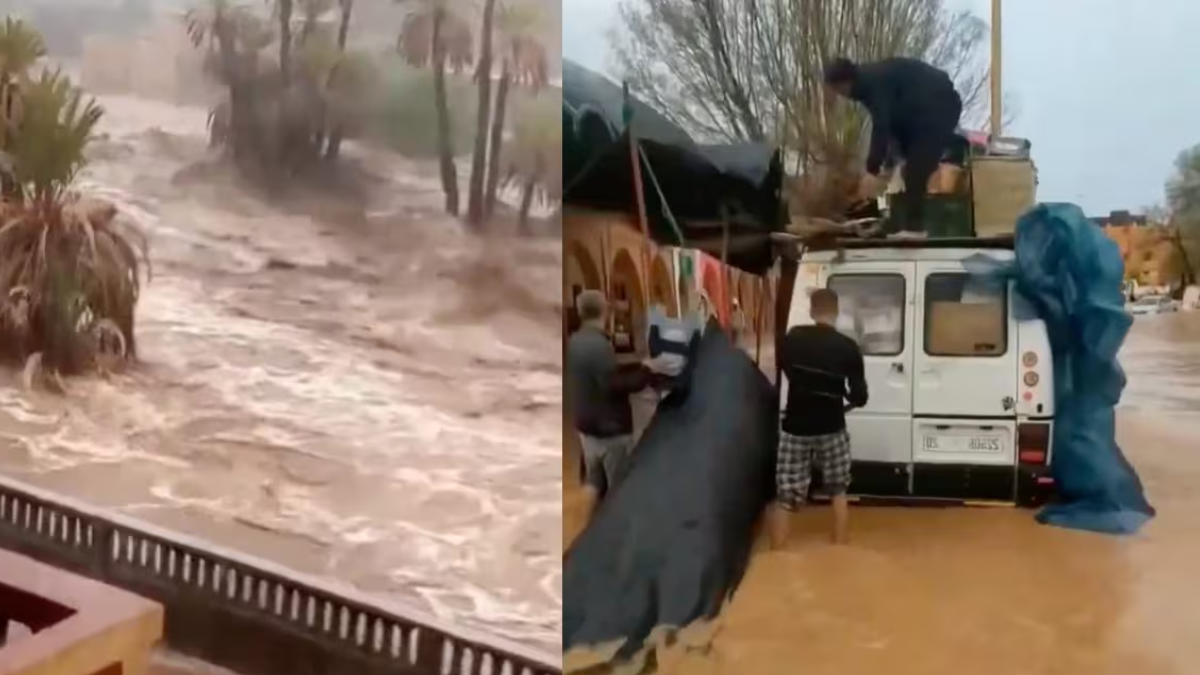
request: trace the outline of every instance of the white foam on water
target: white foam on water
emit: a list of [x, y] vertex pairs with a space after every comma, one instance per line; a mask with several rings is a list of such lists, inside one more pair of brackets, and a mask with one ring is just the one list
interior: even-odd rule
[[[66, 399], [0, 388], [0, 435], [25, 450], [0, 454], [0, 467], [90, 496], [114, 467], [123, 471], [103, 498], [144, 518], [171, 526], [184, 516], [223, 547], [246, 547], [286, 565], [317, 570], [381, 596], [416, 601], [440, 616], [546, 646], [558, 644], [560, 631], [561, 355], [555, 306], [560, 290], [543, 282], [558, 270], [529, 270], [474, 286], [469, 271], [486, 248], [438, 212], [440, 190], [428, 169], [385, 153], [363, 152], [359, 157], [389, 182], [369, 191], [366, 222], [351, 226], [269, 205], [220, 170], [194, 173], [206, 157], [205, 111], [122, 97], [105, 97], [104, 137], [79, 184], [82, 191], [112, 201], [148, 235], [154, 274], [139, 303], [137, 336], [141, 365], [109, 381], [73, 380]], [[521, 290], [549, 310], [533, 316], [476, 298], [501, 281]], [[557, 266], [559, 261], [538, 251], [538, 266]], [[513, 243], [501, 256], [520, 255], [526, 243]]]

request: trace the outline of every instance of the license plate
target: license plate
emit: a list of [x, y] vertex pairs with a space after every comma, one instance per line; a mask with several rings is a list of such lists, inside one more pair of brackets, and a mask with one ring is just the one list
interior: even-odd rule
[[938, 434], [928, 434], [923, 437], [923, 449], [931, 452], [980, 453], [1002, 453], [1005, 449], [1005, 440], [1002, 436], [993, 434], [968, 434], [942, 433]]

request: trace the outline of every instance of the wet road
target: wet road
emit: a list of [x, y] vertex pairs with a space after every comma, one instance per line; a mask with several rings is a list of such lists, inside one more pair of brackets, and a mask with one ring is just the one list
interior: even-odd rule
[[[819, 508], [802, 514], [793, 550], [781, 552], [758, 551], [742, 586], [721, 618], [704, 632], [714, 636], [705, 650], [676, 648], [660, 655], [661, 674], [845, 675], [884, 673], [895, 675], [1067, 675], [1088, 674], [1189, 675], [1200, 670], [1200, 586], [1196, 582], [1195, 562], [1200, 555], [1200, 426], [1200, 313], [1138, 319], [1121, 359], [1131, 380], [1118, 416], [1118, 440], [1140, 474], [1159, 515], [1136, 537], [1120, 539], [1036, 525], [1030, 512], [1007, 508], [947, 509], [858, 508], [852, 511], [852, 545], [837, 548], [826, 543], [827, 513]], [[577, 525], [573, 495], [567, 495], [568, 536]]]

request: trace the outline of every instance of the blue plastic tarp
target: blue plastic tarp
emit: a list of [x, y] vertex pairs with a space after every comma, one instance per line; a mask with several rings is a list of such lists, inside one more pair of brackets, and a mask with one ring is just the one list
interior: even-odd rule
[[1016, 226], [1015, 265], [1009, 270], [1026, 309], [1046, 324], [1054, 363], [1055, 424], [1052, 443], [1051, 467], [1059, 497], [1036, 515], [1040, 523], [1111, 534], [1132, 534], [1155, 515], [1136, 471], [1125, 457], [1115, 438], [1115, 410], [1127, 381], [1117, 354], [1132, 324], [1121, 289], [1125, 269], [1118, 247], [1073, 204], [1040, 204], [1021, 217]]

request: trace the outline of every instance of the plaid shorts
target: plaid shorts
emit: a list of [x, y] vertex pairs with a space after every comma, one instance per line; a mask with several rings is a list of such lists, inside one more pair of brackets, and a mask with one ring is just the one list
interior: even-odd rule
[[851, 476], [851, 465], [850, 436], [844, 430], [836, 433], [818, 436], [796, 436], [781, 431], [776, 466], [776, 499], [784, 509], [795, 509], [806, 501], [811, 480], [813, 463], [821, 472], [828, 495], [836, 496], [845, 494], [850, 484]]

